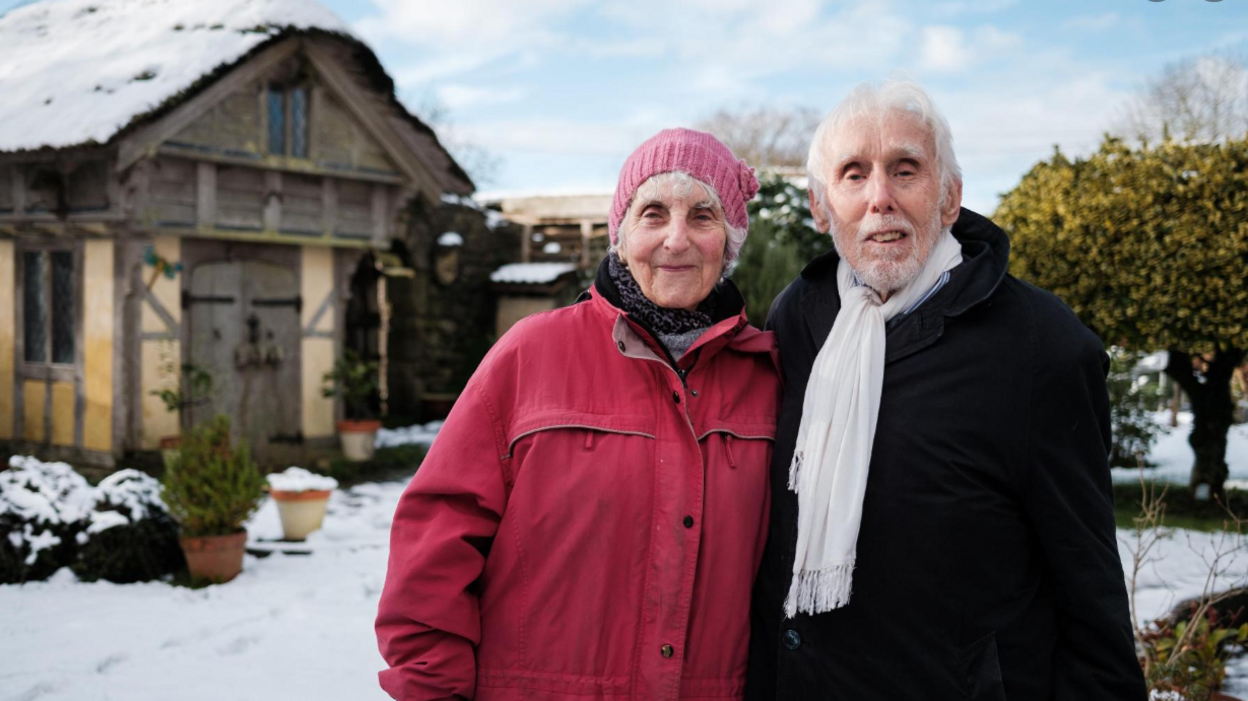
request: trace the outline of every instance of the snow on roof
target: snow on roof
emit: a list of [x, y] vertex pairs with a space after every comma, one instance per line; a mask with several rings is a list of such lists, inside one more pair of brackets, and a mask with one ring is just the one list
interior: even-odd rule
[[351, 35], [347, 25], [329, 10], [312, 0], [46, 0], [11, 10], [0, 18], [0, 152], [106, 142], [135, 118], [157, 108], [223, 64], [231, 64], [285, 28], [317, 29]]
[[502, 266], [491, 274], [491, 281], [501, 283], [524, 284], [539, 284], [552, 282], [562, 275], [575, 270], [575, 265], [568, 263], [516, 263]]
[[464, 244], [464, 239], [459, 233], [449, 231], [440, 235], [437, 240], [437, 245], [450, 247], [461, 246]]

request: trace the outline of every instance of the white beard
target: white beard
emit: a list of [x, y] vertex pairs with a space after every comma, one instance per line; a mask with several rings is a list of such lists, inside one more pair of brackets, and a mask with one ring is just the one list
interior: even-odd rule
[[[934, 243], [942, 232], [939, 208], [934, 208], [931, 218], [923, 230], [915, 232], [906, 220], [896, 215], [882, 215], [864, 218], [854, 235], [859, 243], [868, 232], [884, 229], [901, 229], [914, 239], [914, 243], [903, 256], [896, 258], [876, 258], [863, 261], [860, 256], [847, 256], [842, 241], [843, 235], [838, 229], [834, 217], [829, 217], [832, 239], [838, 255], [849, 262], [855, 274], [861, 282], [882, 295], [888, 295], [904, 287], [917, 277], [924, 265]], [[857, 243], [859, 248], [865, 244]]]

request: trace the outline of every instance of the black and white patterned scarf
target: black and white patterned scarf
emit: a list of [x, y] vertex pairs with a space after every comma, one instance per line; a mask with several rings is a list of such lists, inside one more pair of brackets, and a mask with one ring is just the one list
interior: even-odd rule
[[654, 332], [675, 359], [679, 359], [688, 349], [714, 322], [709, 311], [715, 308], [715, 298], [718, 293], [718, 284], [694, 311], [661, 307], [646, 297], [630, 271], [619, 259], [614, 251], [608, 255], [608, 272], [620, 295], [622, 309]]

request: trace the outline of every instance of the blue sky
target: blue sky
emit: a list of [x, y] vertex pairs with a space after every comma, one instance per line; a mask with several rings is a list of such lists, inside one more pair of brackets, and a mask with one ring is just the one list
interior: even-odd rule
[[[1086, 152], [1120, 119], [1127, 96], [1170, 62], [1213, 50], [1248, 50], [1248, 0], [862, 0], [835, 2], [812, 0], [438, 0], [322, 0], [372, 46], [395, 80], [401, 97], [417, 115], [434, 102], [444, 107], [443, 139], [478, 146], [501, 161], [492, 179], [479, 183], [481, 190], [609, 191], [626, 154], [661, 127], [692, 125], [720, 107], [757, 106], [831, 108], [855, 84], [904, 72], [927, 87], [950, 120], [964, 176], [966, 205], [987, 212], [995, 207], [997, 194], [1013, 186], [1025, 171], [1059, 144], [1069, 152]], [[0, 12], [19, 3], [0, 0]]]

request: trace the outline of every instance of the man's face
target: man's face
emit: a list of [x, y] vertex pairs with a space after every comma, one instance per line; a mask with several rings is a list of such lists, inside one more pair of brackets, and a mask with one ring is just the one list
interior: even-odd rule
[[917, 117], [904, 112], [890, 112], [881, 120], [858, 120], [831, 134], [824, 144], [824, 174], [826, 211], [820, 210], [812, 192], [812, 208], [819, 230], [830, 230], [837, 249], [862, 281], [885, 298], [917, 277], [941, 232], [957, 220], [961, 197], [961, 184], [951, 188], [942, 204], [933, 136]]

